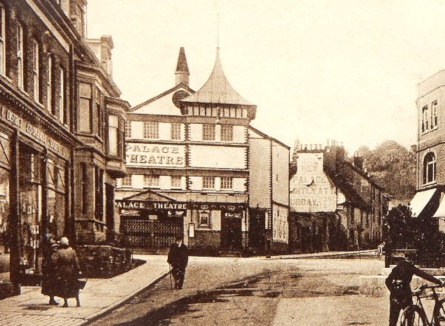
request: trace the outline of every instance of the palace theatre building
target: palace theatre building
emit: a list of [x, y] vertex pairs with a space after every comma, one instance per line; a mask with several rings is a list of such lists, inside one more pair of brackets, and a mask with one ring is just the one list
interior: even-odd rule
[[125, 175], [123, 136], [125, 121], [125, 112], [129, 107], [128, 103], [119, 99], [120, 92], [112, 80], [111, 73], [107, 68], [110, 64], [112, 43], [111, 37], [104, 37], [99, 40], [86, 40], [84, 33], [86, 0], [56, 1], [0, 1], [0, 226], [2, 251], [10, 256], [10, 279], [0, 279], [1, 283], [10, 281], [17, 286], [41, 275], [45, 245], [50, 237], [57, 241], [64, 236], [68, 236], [71, 245], [104, 243], [112, 230], [113, 214], [113, 190], [116, 178]]
[[[132, 108], [127, 114], [126, 137], [126, 157], [127, 177], [119, 180], [116, 195], [116, 207], [120, 210], [121, 228], [127, 246], [150, 249], [157, 251], [167, 248], [174, 241], [175, 235], [180, 234], [191, 250], [198, 253], [237, 252], [255, 247], [263, 250], [267, 245], [271, 249], [274, 239], [282, 243], [281, 248], [286, 248], [288, 205], [288, 176], [289, 148], [278, 142], [273, 146], [283, 148], [280, 158], [283, 163], [278, 183], [273, 182], [268, 169], [271, 168], [269, 150], [272, 146], [268, 137], [249, 126], [256, 114], [256, 107], [238, 94], [229, 83], [222, 69], [218, 50], [215, 65], [207, 82], [196, 92], [189, 87], [189, 71], [184, 51], [181, 47], [176, 72], [176, 86], [157, 96]], [[264, 196], [256, 196], [255, 207], [262, 208], [260, 222], [255, 224], [256, 236], [251, 238], [250, 197], [254, 191], [267, 192]], [[255, 138], [267, 139], [263, 143], [257, 140], [258, 155], [263, 156], [264, 166], [251, 164], [252, 155], [250, 138], [253, 133]], [[252, 173], [255, 168], [264, 169], [264, 186], [251, 189]], [[285, 191], [279, 206], [272, 202], [269, 186], [273, 185]], [[282, 232], [271, 232], [274, 226], [286, 229]], [[272, 223], [272, 217], [279, 222]], [[281, 210], [279, 215], [274, 209]]]

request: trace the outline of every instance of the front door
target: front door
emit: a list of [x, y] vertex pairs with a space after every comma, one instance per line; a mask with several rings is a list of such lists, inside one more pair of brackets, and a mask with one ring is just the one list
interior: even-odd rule
[[221, 232], [221, 249], [229, 251], [236, 250], [242, 250], [242, 228], [241, 230], [242, 222], [242, 213], [233, 213], [225, 212], [222, 219]]

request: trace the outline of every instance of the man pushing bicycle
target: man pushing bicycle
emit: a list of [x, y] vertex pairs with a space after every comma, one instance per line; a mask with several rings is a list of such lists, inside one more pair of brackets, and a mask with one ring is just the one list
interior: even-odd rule
[[390, 303], [389, 326], [396, 326], [400, 311], [413, 303], [410, 284], [412, 280], [413, 275], [416, 275], [426, 280], [442, 286], [444, 286], [445, 282], [442, 281], [416, 267], [407, 255], [403, 255], [403, 259], [394, 268], [386, 280], [385, 283], [390, 292]]

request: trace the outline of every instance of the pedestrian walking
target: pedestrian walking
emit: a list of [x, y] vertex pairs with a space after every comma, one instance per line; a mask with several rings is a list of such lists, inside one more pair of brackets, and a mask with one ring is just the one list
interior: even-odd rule
[[396, 326], [400, 311], [413, 303], [410, 284], [414, 274], [429, 281], [443, 286], [445, 283], [431, 275], [421, 270], [414, 265], [409, 256], [404, 255], [403, 258], [393, 269], [386, 280], [385, 283], [390, 292], [390, 303], [389, 326]]
[[167, 262], [172, 266], [171, 273], [175, 281], [175, 289], [182, 289], [183, 287], [185, 272], [188, 262], [188, 250], [187, 246], [183, 242], [183, 236], [176, 236], [176, 241], [171, 246], [168, 254], [168, 258]]
[[55, 267], [52, 261], [52, 256], [58, 249], [58, 245], [51, 234], [46, 234], [43, 240], [43, 249], [42, 272], [42, 286], [41, 293], [50, 297], [49, 304], [52, 305], [58, 305], [58, 302], [56, 302], [55, 297], [57, 286], [56, 280]]
[[76, 252], [70, 247], [68, 238], [64, 237], [60, 241], [60, 247], [52, 256], [52, 262], [55, 268], [56, 282], [58, 287], [55, 295], [64, 299], [64, 303], [63, 307], [68, 307], [68, 298], [76, 298], [77, 307], [80, 307], [79, 288], [78, 278], [81, 274], [80, 268]]

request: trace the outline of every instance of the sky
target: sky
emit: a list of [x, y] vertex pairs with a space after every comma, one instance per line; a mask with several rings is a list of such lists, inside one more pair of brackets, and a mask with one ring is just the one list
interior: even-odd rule
[[114, 43], [113, 56], [113, 78], [122, 92], [121, 98], [135, 106], [175, 86], [175, 70], [180, 47], [184, 47], [190, 72], [190, 87], [198, 91], [207, 80], [213, 68], [219, 39], [222, 66], [230, 83], [240, 95], [257, 106], [257, 115], [250, 125], [291, 147], [297, 138], [304, 144], [326, 144], [329, 139], [343, 144], [351, 156], [361, 145], [373, 149], [386, 140], [394, 140], [407, 147], [417, 143], [417, 84], [439, 71], [445, 68], [445, 45], [443, 41], [445, 33], [445, 1], [333, 0], [224, 0], [88, 0], [88, 23], [87, 32], [89, 39], [111, 34]]

